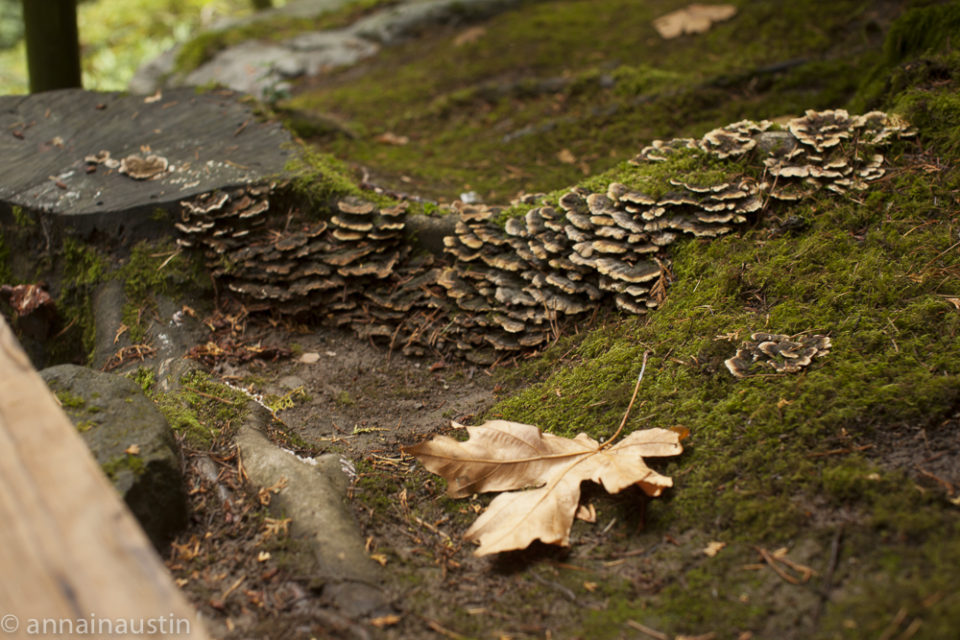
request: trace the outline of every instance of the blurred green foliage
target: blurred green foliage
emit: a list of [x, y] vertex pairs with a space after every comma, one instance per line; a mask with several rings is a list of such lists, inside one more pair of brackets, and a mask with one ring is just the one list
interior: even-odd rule
[[14, 46], [23, 36], [23, 27], [21, 17], [21, 5], [20, 0], [0, 0], [0, 48], [8, 48]]
[[[252, 0], [87, 0], [78, 4], [78, 13], [84, 88], [101, 90], [123, 90], [138, 67], [189, 36], [200, 28], [208, 26], [221, 19], [239, 17], [253, 12]], [[27, 93], [27, 78], [19, 0], [0, 0], [0, 94]], [[280, 0], [274, 0], [275, 7], [285, 3]]]

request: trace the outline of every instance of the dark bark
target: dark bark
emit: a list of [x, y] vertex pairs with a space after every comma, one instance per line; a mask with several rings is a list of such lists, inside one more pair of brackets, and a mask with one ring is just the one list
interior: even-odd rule
[[254, 8], [256, 11], [272, 8], [272, 0], [252, 0]]
[[29, 75], [30, 92], [34, 93], [55, 89], [81, 87], [81, 78], [76, 6], [76, 0], [22, 0]]

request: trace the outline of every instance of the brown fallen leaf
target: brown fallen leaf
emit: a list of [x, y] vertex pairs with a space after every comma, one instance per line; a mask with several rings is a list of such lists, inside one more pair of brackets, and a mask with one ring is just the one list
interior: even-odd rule
[[722, 550], [726, 545], [726, 542], [716, 541], [710, 541], [707, 545], [702, 551], [703, 554], [709, 557], [715, 557], [721, 549]]
[[737, 7], [728, 4], [718, 5], [710, 5], [694, 3], [684, 8], [669, 13], [653, 21], [653, 26], [664, 39], [671, 39], [687, 34], [703, 33], [711, 27], [713, 23], [729, 19], [737, 13]]
[[[651, 496], [658, 496], [673, 481], [647, 467], [642, 458], [676, 455], [682, 452], [679, 432], [658, 428], [633, 432], [612, 447], [605, 447], [584, 433], [572, 439], [543, 433], [535, 426], [495, 419], [479, 426], [467, 427], [470, 439], [463, 443], [443, 435], [404, 450], [418, 458], [426, 468], [448, 480], [448, 496], [459, 498], [486, 491], [513, 491], [496, 497], [466, 533], [465, 538], [480, 543], [476, 556], [523, 548], [538, 539], [546, 543], [569, 546], [569, 533], [580, 498], [580, 483], [585, 480], [597, 481], [611, 494], [635, 484]], [[514, 490], [535, 487], [524, 491]]]
[[486, 28], [482, 26], [475, 26], [466, 29], [456, 36], [453, 41], [453, 45], [456, 47], [460, 47], [467, 44], [471, 44], [476, 42], [486, 34]]
[[33, 284], [7, 285], [0, 285], [0, 299], [6, 300], [13, 308], [19, 317], [28, 316], [40, 308], [44, 307], [55, 310], [55, 303], [45, 288], [44, 284]]
[[405, 145], [409, 143], [409, 137], [390, 132], [386, 132], [379, 135], [374, 139], [379, 143], [401, 146]]
[[595, 506], [592, 503], [587, 505], [580, 505], [576, 512], [576, 518], [589, 523], [596, 523], [596, 518], [597, 518]]
[[387, 626], [391, 626], [400, 622], [401, 618], [399, 615], [393, 614], [387, 614], [387, 615], [376, 617], [369, 620], [370, 624], [379, 628], [382, 628]]
[[572, 152], [569, 149], [565, 148], [559, 151], [556, 156], [558, 160], [562, 163], [569, 164], [573, 164], [576, 162], [576, 158]]
[[139, 445], [135, 444], [130, 444], [124, 451], [125, 454], [136, 456], [140, 454], [140, 449]]
[[481, 545], [475, 552], [477, 556], [525, 548], [538, 539], [545, 543], [569, 546], [569, 534], [579, 502], [581, 483], [588, 479], [601, 484], [610, 494], [635, 484], [651, 496], [657, 496], [673, 481], [647, 467], [642, 458], [677, 455], [683, 451], [680, 442], [689, 432], [685, 429], [649, 429], [633, 432], [612, 446], [622, 431], [635, 401], [647, 362], [645, 352], [642, 367], [624, 417], [615, 433], [603, 445], [583, 432], [573, 439], [543, 433], [535, 426], [502, 420], [489, 421], [479, 426], [467, 427], [468, 441], [461, 442], [447, 436], [436, 436], [430, 441], [402, 449], [418, 458], [428, 470], [443, 477], [448, 482], [447, 493], [450, 497], [463, 497], [482, 492], [509, 491], [496, 497], [465, 534], [465, 538]]

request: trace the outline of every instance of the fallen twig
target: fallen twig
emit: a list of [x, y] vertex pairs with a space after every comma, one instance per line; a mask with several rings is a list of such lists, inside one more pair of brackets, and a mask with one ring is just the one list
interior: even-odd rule
[[629, 619], [625, 622], [628, 626], [642, 633], [647, 636], [655, 639], [656, 640], [670, 640], [668, 635], [662, 632], [653, 629], [631, 619]]

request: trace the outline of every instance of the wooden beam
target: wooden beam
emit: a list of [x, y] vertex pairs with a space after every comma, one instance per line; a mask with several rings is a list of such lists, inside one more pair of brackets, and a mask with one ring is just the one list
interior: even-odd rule
[[[175, 585], [149, 541], [95, 461], [75, 429], [25, 355], [4, 320], [0, 316], [0, 577], [0, 637], [9, 638], [37, 637], [84, 638], [109, 636], [168, 638], [201, 640], [208, 638], [195, 613]], [[118, 625], [126, 625], [126, 632], [117, 633]], [[36, 625], [49, 624], [45, 631]]]

